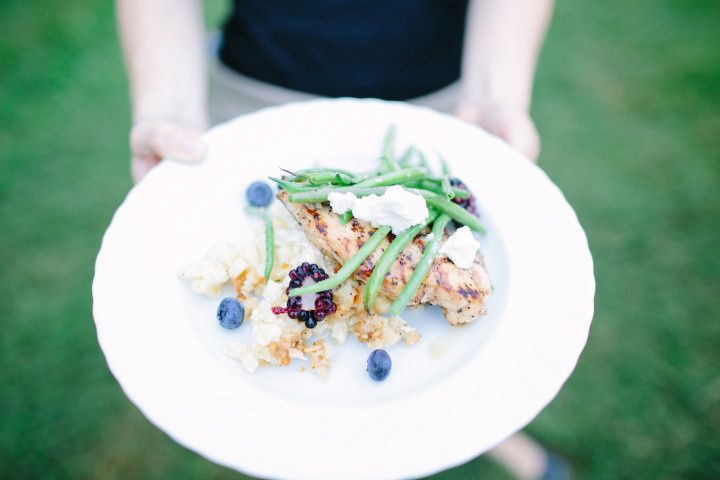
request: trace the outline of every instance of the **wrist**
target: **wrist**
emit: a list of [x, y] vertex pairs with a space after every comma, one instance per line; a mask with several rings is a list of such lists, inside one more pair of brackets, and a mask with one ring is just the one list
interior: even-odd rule
[[466, 71], [461, 79], [460, 92], [460, 103], [482, 107], [500, 105], [518, 112], [529, 112], [532, 85], [531, 76], [517, 68], [506, 68], [496, 67], [492, 68], [488, 66], [479, 71]]
[[153, 124], [166, 123], [201, 132], [205, 131], [209, 127], [206, 115], [188, 115], [174, 111], [160, 110], [149, 110], [143, 109], [134, 111], [132, 117], [132, 125], [135, 126], [146, 124]]
[[138, 98], [133, 101], [133, 124], [166, 122], [193, 129], [200, 131], [206, 130], [208, 126], [208, 116], [203, 102], [198, 102], [194, 105], [186, 103], [178, 103], [159, 95], [149, 95], [142, 98]]
[[529, 110], [526, 108], [515, 103], [489, 97], [479, 98], [474, 98], [460, 97], [456, 109], [455, 114], [459, 117], [472, 123], [480, 123], [482, 119], [494, 116], [501, 112], [515, 116], [529, 117]]

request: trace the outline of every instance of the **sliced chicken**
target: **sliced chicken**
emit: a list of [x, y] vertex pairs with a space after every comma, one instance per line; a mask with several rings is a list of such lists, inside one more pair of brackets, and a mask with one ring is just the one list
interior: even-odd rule
[[[435, 258], [428, 275], [421, 285], [410, 305], [432, 304], [440, 306], [449, 323], [455, 325], [471, 322], [486, 312], [486, 301], [491, 292], [491, 284], [479, 252], [472, 267], [468, 269], [460, 269], [445, 256]], [[282, 190], [277, 196], [302, 226], [309, 241], [324, 253], [343, 264], [359, 250], [375, 231], [368, 223], [354, 219], [344, 225], [339, 221], [339, 216], [331, 211], [328, 205], [291, 203], [286, 192]], [[402, 252], [387, 273], [381, 288], [381, 293], [391, 299], [397, 297], [410, 278], [423, 253], [426, 243], [423, 235], [418, 235]], [[353, 275], [363, 283], [368, 280], [376, 263], [393, 238], [391, 233], [373, 254], [369, 256]]]

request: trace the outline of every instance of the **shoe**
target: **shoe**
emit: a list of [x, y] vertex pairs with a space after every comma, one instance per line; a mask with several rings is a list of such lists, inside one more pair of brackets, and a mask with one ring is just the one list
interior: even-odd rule
[[549, 452], [547, 454], [547, 460], [544, 472], [540, 478], [540, 480], [570, 480], [573, 478], [572, 474], [572, 470], [568, 462], [561, 457]]

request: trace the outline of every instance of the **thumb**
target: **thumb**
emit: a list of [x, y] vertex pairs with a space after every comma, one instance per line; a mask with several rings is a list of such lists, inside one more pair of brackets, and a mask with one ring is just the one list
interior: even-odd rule
[[537, 162], [540, 151], [540, 138], [534, 123], [529, 117], [515, 117], [505, 129], [503, 137], [508, 144], [525, 155], [530, 161]]
[[134, 156], [156, 160], [167, 158], [187, 162], [197, 162], [202, 160], [206, 154], [207, 149], [200, 136], [198, 131], [165, 122], [150, 122], [137, 124], [131, 131], [130, 145]]

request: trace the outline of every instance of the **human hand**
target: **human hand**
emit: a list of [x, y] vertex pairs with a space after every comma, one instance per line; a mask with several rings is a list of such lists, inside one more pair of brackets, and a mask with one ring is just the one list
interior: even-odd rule
[[194, 129], [183, 127], [170, 122], [144, 121], [135, 124], [130, 133], [131, 163], [131, 174], [134, 182], [138, 182], [154, 167], [164, 158], [193, 163], [204, 159], [207, 149], [200, 136], [200, 132]]
[[486, 103], [460, 103], [456, 111], [456, 116], [463, 120], [481, 127], [504, 140], [508, 144], [523, 154], [533, 162], [537, 162], [540, 149], [540, 138], [534, 123], [526, 111], [491, 102]]

